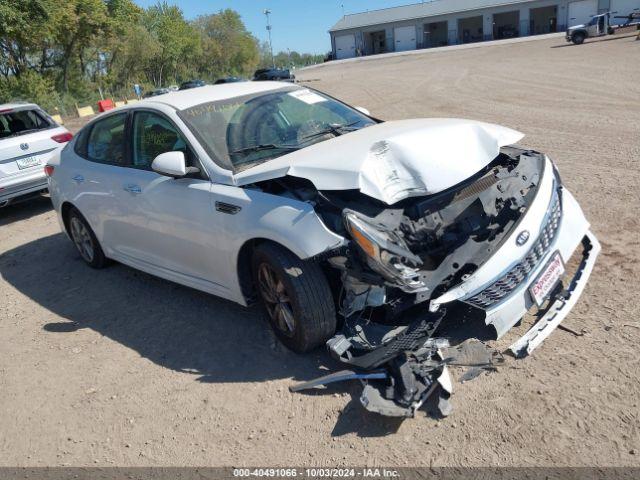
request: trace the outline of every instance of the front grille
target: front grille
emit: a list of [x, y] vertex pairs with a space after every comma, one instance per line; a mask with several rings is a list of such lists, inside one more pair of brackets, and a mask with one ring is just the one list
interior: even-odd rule
[[505, 298], [511, 293], [524, 281], [540, 262], [548, 250], [556, 235], [562, 214], [561, 202], [558, 189], [555, 188], [550, 205], [545, 217], [543, 228], [534, 244], [523, 259], [499, 279], [477, 294], [464, 301], [470, 304], [485, 310]]

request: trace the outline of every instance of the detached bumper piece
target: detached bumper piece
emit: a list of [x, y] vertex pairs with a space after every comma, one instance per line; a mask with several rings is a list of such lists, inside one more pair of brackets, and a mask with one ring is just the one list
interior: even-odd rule
[[557, 328], [577, 302], [585, 287], [591, 274], [601, 247], [595, 236], [589, 230], [582, 241], [583, 249], [583, 257], [578, 268], [567, 289], [557, 295], [555, 301], [551, 301], [547, 310], [542, 317], [528, 332], [509, 347], [517, 359], [528, 355], [537, 347]]
[[[424, 317], [411, 323], [405, 330], [382, 344], [367, 348], [355, 344], [354, 337], [348, 338], [340, 333], [327, 342], [331, 355], [338, 360], [363, 371], [345, 370], [290, 387], [292, 392], [315, 388], [340, 381], [359, 380], [364, 387], [359, 399], [365, 409], [385, 416], [398, 417], [414, 417], [416, 412], [428, 398], [437, 393], [437, 409], [441, 416], [449, 415], [452, 409], [449, 401], [452, 391], [452, 382], [447, 369], [448, 365], [472, 367], [475, 373], [494, 368], [494, 353], [481, 342], [473, 339], [451, 348], [447, 339], [432, 337], [446, 313], [443, 308], [440, 312], [426, 313]], [[359, 332], [366, 338], [368, 332]]]

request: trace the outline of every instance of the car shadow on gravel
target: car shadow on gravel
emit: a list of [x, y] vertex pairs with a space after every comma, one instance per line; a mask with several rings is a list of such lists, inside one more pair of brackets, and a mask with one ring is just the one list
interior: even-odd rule
[[136, 351], [142, 356], [165, 368], [196, 375], [199, 382], [249, 382], [293, 377], [306, 380], [318, 375], [320, 366], [332, 360], [321, 349], [308, 355], [296, 355], [278, 344], [257, 308], [245, 308], [231, 302], [157, 278], [116, 263], [102, 270], [94, 270], [85, 265], [65, 235], [58, 233], [17, 247], [0, 256], [0, 273], [4, 280], [35, 302], [63, 319], [42, 325], [45, 331], [52, 334], [73, 334], [77, 329], [89, 328]]
[[[62, 319], [42, 324], [43, 331], [53, 335], [73, 335], [77, 330], [89, 328], [137, 352], [143, 357], [163, 367], [193, 375], [197, 381], [209, 383], [240, 383], [292, 378], [291, 383], [308, 380], [342, 368], [322, 349], [303, 355], [294, 354], [279, 344], [257, 308], [245, 308], [231, 302], [151, 276], [120, 264], [114, 264], [102, 270], [94, 270], [86, 266], [64, 234], [58, 233], [20, 246], [0, 255], [0, 276], [21, 293]], [[352, 432], [363, 437], [382, 436], [396, 432], [403, 420], [383, 417], [363, 410], [358, 399], [361, 386], [355, 381], [336, 385], [324, 390], [304, 392], [310, 396], [345, 392], [345, 406], [339, 415], [331, 436], [341, 436]]]
[[13, 204], [0, 208], [0, 227], [19, 221], [25, 220], [45, 212], [53, 208], [49, 196], [40, 196], [21, 202]]

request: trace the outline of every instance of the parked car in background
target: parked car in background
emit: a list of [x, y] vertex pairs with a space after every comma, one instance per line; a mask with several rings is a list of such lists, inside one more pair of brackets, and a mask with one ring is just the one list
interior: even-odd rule
[[162, 95], [168, 93], [172, 91], [168, 88], [158, 88], [145, 93], [142, 98], [147, 98], [155, 96]]
[[214, 84], [218, 85], [216, 84], [234, 83], [247, 81], [246, 79], [239, 77], [233, 76], [229, 76], [231, 77], [225, 77], [217, 79], [214, 83]]
[[179, 89], [179, 90], [183, 90], [200, 87], [204, 86], [207, 84], [202, 80], [189, 80], [191, 81], [186, 81], [180, 84]]
[[171, 85], [167, 88], [171, 91], [177, 91], [179, 90], [179, 86], [177, 85]]
[[260, 69], [255, 71], [253, 79], [255, 81], [283, 81], [294, 82], [296, 77], [287, 69], [283, 69], [267, 68], [265, 69]]
[[441, 349], [504, 336], [528, 312], [538, 315], [538, 323], [509, 347], [516, 356], [526, 356], [552, 333], [575, 305], [587, 283], [600, 248], [578, 203], [564, 185], [552, 160], [542, 153], [515, 145], [524, 135], [506, 127], [472, 120], [433, 118], [384, 122], [320, 92], [280, 82], [247, 82], [205, 87], [121, 107], [91, 121], [48, 167], [51, 197], [61, 225], [89, 267], [105, 267], [108, 257], [145, 272], [246, 305], [259, 298], [275, 334], [285, 346], [302, 353], [326, 343], [333, 357], [355, 369], [372, 371], [360, 400], [367, 409], [387, 415], [411, 416], [434, 390], [450, 394], [451, 383]]
[[56, 123], [53, 119], [36, 104], [5, 104], [0, 106], [0, 207], [38, 195], [47, 190], [47, 180], [43, 167], [65, 144], [71, 140], [72, 134], [65, 128]]

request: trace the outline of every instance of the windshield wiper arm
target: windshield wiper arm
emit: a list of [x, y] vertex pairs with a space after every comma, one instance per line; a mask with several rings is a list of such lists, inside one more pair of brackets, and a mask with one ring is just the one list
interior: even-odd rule
[[347, 124], [330, 124], [324, 129], [313, 133], [303, 137], [300, 139], [304, 140], [321, 136], [329, 134], [336, 136], [342, 135], [346, 131], [350, 131], [357, 130], [357, 128], [351, 128], [355, 125], [361, 121], [357, 121]]
[[257, 152], [265, 150], [289, 150], [291, 151], [298, 150], [302, 147], [293, 145], [275, 144], [260, 144], [258, 145], [250, 146], [246, 147], [230, 152], [232, 154], [242, 154], [246, 153]]

